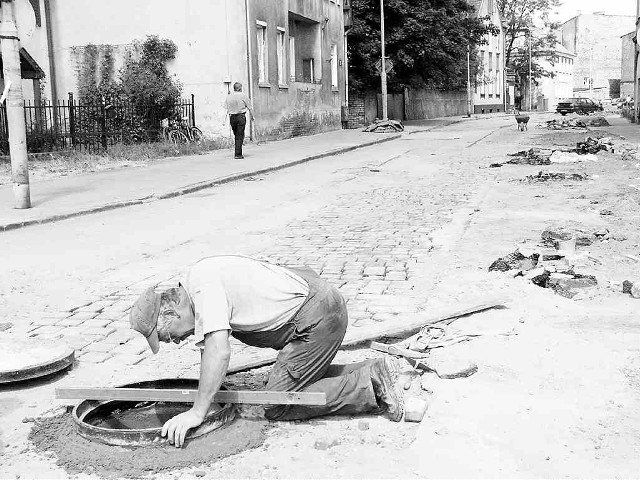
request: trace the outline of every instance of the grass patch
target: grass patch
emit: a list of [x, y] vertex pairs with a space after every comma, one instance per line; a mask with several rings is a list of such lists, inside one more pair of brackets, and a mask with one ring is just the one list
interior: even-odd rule
[[[31, 178], [38, 179], [45, 179], [128, 167], [145, 166], [152, 161], [169, 157], [175, 157], [206, 154], [213, 151], [233, 147], [233, 140], [228, 138], [206, 139], [199, 143], [190, 143], [175, 145], [168, 142], [161, 142], [129, 145], [119, 144], [110, 146], [106, 152], [91, 153], [75, 150], [67, 150], [42, 154], [29, 154], [29, 173]], [[11, 165], [9, 157], [1, 157], [0, 162], [0, 185], [11, 183]]]

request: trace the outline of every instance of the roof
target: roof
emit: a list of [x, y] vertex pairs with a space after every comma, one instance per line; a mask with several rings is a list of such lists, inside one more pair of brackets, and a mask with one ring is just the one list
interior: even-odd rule
[[566, 48], [560, 43], [556, 43], [555, 48], [555, 52], [564, 55], [575, 57], [577, 56]]

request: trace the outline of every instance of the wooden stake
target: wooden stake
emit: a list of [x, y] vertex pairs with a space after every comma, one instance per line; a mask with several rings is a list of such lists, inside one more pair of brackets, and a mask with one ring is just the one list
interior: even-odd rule
[[[157, 401], [185, 403], [191, 403], [195, 401], [197, 390], [193, 389], [164, 389], [142, 388], [88, 388], [70, 387], [55, 389], [56, 398], [65, 399], [108, 400], [133, 401]], [[270, 391], [236, 391], [222, 390], [215, 394], [213, 402], [220, 403], [234, 403], [266, 405], [326, 405], [326, 394], [319, 392], [292, 392]]]

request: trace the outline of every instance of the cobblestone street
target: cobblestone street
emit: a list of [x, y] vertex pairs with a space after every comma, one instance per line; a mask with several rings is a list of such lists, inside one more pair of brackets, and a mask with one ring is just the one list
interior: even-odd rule
[[[416, 318], [453, 310], [500, 294], [513, 300], [508, 309], [478, 315], [482, 328], [502, 328], [518, 338], [489, 336], [469, 347], [488, 383], [471, 379], [435, 385], [442, 393], [422, 425], [392, 425], [382, 418], [371, 418], [371, 435], [361, 441], [354, 438], [340, 459], [331, 451], [315, 453], [331, 467], [323, 475], [421, 477], [428, 475], [421, 460], [412, 461], [404, 449], [435, 448], [442, 438], [457, 439], [442, 457], [473, 446], [461, 420], [472, 421], [461, 405], [475, 402], [483, 412], [474, 428], [486, 429], [491, 401], [507, 415], [507, 398], [511, 398], [525, 417], [509, 417], [515, 424], [531, 413], [513, 391], [521, 381], [526, 403], [547, 382], [514, 371], [532, 367], [520, 353], [549, 348], [539, 336], [549, 334], [558, 340], [553, 345], [570, 344], [560, 326], [543, 324], [542, 317], [559, 320], [571, 312], [585, 316], [590, 308], [606, 312], [605, 299], [614, 295], [603, 286], [599, 297], [587, 306], [556, 297], [549, 291], [514, 283], [514, 278], [486, 273], [490, 261], [537, 237], [549, 220], [591, 219], [589, 212], [575, 208], [576, 191], [590, 196], [587, 186], [554, 190], [549, 186], [523, 186], [520, 178], [540, 167], [486, 168], [489, 164], [540, 141], [553, 142], [542, 129], [517, 134], [513, 119], [501, 116], [436, 128], [429, 132], [405, 133], [401, 139], [176, 198], [4, 233], [0, 245], [8, 256], [5, 295], [0, 302], [20, 334], [45, 341], [64, 342], [76, 349], [77, 366], [57, 380], [14, 393], [12, 403], [7, 403], [0, 449], [11, 460], [0, 468], [0, 477], [14, 475], [21, 463], [28, 461], [50, 475], [64, 478], [64, 472], [29, 449], [26, 440], [29, 424], [20, 422], [64, 403], [53, 399], [54, 386], [110, 386], [153, 378], [198, 377], [200, 352], [190, 341], [162, 346], [159, 355], [152, 355], [143, 337], [129, 329], [128, 309], [147, 285], [174, 286], [190, 264], [207, 255], [234, 253], [265, 258], [280, 264], [311, 267], [341, 291], [347, 301], [350, 320], [347, 336], [375, 331]], [[309, 447], [313, 438], [360, 430], [357, 418], [278, 425], [264, 448], [233, 457], [207, 470], [212, 477], [289, 477], [302, 459], [288, 454], [269, 461], [269, 454]], [[503, 461], [498, 457], [517, 436], [511, 425], [500, 424], [504, 434], [497, 447], [478, 432], [477, 470], [463, 465], [449, 472], [444, 461], [431, 470], [434, 476], [559, 475], [572, 470], [584, 456], [566, 460], [568, 466], [545, 470], [544, 461], [520, 458], [516, 452], [501, 471], [490, 466]], [[273, 358], [274, 352], [256, 349], [233, 342], [231, 369]], [[364, 350], [339, 353], [339, 360], [352, 360], [371, 354]], [[527, 420], [527, 433], [536, 429], [535, 421], [555, 421], [545, 413]], [[632, 441], [620, 455], [630, 455], [639, 445]], [[388, 467], [380, 466], [380, 452], [388, 452]], [[192, 472], [177, 472], [173, 478], [192, 478]], [[639, 400], [629, 395], [624, 402], [629, 408]], [[621, 301], [617, 316], [631, 306]], [[629, 438], [637, 423], [618, 438]], [[588, 168], [611, 168], [601, 162]], [[618, 469], [613, 473], [624, 475], [632, 470]]]

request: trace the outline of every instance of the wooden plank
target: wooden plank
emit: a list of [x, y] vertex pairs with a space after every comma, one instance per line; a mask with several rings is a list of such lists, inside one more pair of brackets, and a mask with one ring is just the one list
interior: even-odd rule
[[[410, 320], [399, 325], [398, 324], [386, 327], [378, 328], [373, 332], [364, 333], [351, 331], [347, 335], [340, 348], [343, 349], [367, 343], [371, 341], [387, 337], [394, 337], [409, 336], [417, 332], [426, 325], [436, 324], [456, 319], [460, 317], [497, 307], [503, 306], [508, 303], [508, 299], [504, 298], [486, 300], [483, 304], [475, 304], [460, 310], [455, 311], [451, 313], [439, 315], [432, 317], [421, 316], [417, 319]], [[246, 371], [274, 363], [277, 356], [277, 352], [272, 355], [232, 365], [228, 370], [228, 374]], [[412, 318], [417, 317], [414, 314]]]
[[[190, 403], [195, 401], [197, 390], [193, 389], [185, 389], [121, 388], [94, 388], [68, 387], [68, 388], [55, 388], [56, 398], [63, 399], [106, 400], [135, 401], [150, 401], [181, 402]], [[221, 390], [214, 397], [213, 402], [222, 403], [235, 403], [267, 405], [326, 405], [326, 394], [321, 392], [291, 392], [269, 391], [237, 391]]]
[[349, 335], [345, 342], [343, 342], [342, 347], [351, 346], [385, 337], [396, 337], [409, 336], [417, 332], [426, 325], [449, 324], [456, 319], [471, 314], [497, 307], [502, 306], [506, 303], [505, 299], [494, 299], [480, 304], [476, 304], [453, 312], [432, 317], [412, 316], [407, 322], [399, 322], [386, 328], [379, 329], [372, 333], [364, 333]]

